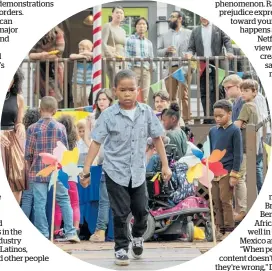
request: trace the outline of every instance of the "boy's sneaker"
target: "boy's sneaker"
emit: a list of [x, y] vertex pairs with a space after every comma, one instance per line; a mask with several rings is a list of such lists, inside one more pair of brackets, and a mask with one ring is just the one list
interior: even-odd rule
[[130, 261], [128, 257], [128, 253], [123, 249], [121, 249], [115, 252], [115, 264], [121, 266], [125, 266], [129, 265]]
[[144, 239], [141, 237], [137, 237], [139, 238], [133, 238], [132, 243], [132, 249], [131, 253], [134, 258], [136, 259], [140, 259], [142, 257], [143, 251], [143, 243]]
[[94, 234], [90, 237], [89, 241], [94, 242], [105, 242], [105, 231], [103, 230], [96, 230]]
[[69, 236], [66, 238], [68, 242], [75, 243], [80, 243], [80, 240], [77, 233], [71, 236]]
[[55, 230], [54, 233], [54, 240], [59, 239], [65, 238], [65, 234], [63, 229], [58, 229], [60, 230]]
[[59, 242], [65, 242], [76, 243], [80, 243], [80, 240], [77, 234], [77, 233], [75, 234], [67, 237], [66, 235], [64, 238], [57, 239], [54, 241]]

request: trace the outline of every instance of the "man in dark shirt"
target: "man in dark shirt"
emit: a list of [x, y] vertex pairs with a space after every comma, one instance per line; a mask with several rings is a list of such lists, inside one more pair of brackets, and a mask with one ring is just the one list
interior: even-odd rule
[[[226, 48], [228, 58], [233, 58], [233, 51], [230, 38], [221, 30], [206, 19], [200, 16], [201, 25], [193, 29], [190, 39], [188, 48], [188, 52], [185, 56], [189, 59], [194, 55], [201, 57], [209, 58], [215, 56], [224, 56], [223, 46]], [[216, 72], [214, 67], [210, 66], [209, 65], [209, 69], [205, 69], [202, 74], [200, 78], [200, 87], [201, 101], [205, 117], [213, 116], [213, 105], [216, 100]], [[219, 61], [220, 68], [224, 69], [228, 68], [225, 60]], [[209, 92], [210, 102], [208, 105], [206, 102], [207, 91]], [[205, 119], [203, 123], [209, 124], [213, 123], [213, 120]], [[214, 60], [209, 60], [209, 64], [215, 66]], [[209, 79], [208, 84], [207, 88], [206, 83], [207, 75]], [[219, 98], [223, 98], [220, 92], [219, 94]], [[209, 115], [207, 110], [209, 107]]]
[[225, 175], [221, 176], [216, 176], [212, 183], [212, 194], [215, 205], [216, 219], [216, 223], [218, 231], [218, 240], [224, 238], [234, 229], [233, 206], [233, 195], [234, 187], [238, 182], [240, 177], [239, 173], [243, 155], [241, 131], [231, 122], [232, 108], [231, 103], [226, 100], [220, 100], [214, 104], [214, 118], [217, 125], [210, 130], [209, 135], [211, 146], [211, 152], [216, 149], [221, 150], [226, 150], [226, 154], [221, 160], [223, 167], [229, 172]]

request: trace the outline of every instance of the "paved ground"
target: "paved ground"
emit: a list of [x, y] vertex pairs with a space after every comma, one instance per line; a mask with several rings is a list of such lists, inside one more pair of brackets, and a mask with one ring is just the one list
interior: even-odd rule
[[114, 244], [111, 242], [107, 242], [103, 244], [93, 244], [87, 241], [76, 244], [55, 244], [73, 256], [87, 262], [98, 266], [115, 270], [157, 270], [178, 265], [191, 260], [213, 247], [213, 243], [202, 242], [186, 243], [178, 241], [176, 242], [151, 242], [145, 243], [145, 252], [143, 258], [140, 260], [135, 260], [131, 259], [131, 264], [127, 267], [119, 267], [114, 265], [113, 261], [114, 261], [113, 248]]

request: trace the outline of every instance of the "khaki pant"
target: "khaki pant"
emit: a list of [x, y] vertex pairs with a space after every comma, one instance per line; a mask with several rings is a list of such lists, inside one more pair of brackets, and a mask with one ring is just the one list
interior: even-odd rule
[[233, 193], [234, 189], [230, 186], [229, 181], [229, 174], [218, 181], [213, 181], [212, 184], [212, 195], [214, 203], [216, 215], [216, 225], [221, 228], [225, 228], [226, 229], [235, 227], [234, 226], [233, 204]]
[[143, 91], [143, 102], [147, 104], [148, 98], [150, 87], [150, 83], [151, 79], [150, 70], [143, 69], [143, 76], [141, 73], [141, 68], [135, 66], [134, 71], [136, 73], [137, 85], [141, 87]]
[[107, 64], [106, 71], [108, 77], [109, 83], [109, 87], [111, 90], [114, 86], [114, 79], [116, 74], [122, 69], [121, 64], [122, 63], [116, 62], [114, 67], [113, 63], [110, 62]]
[[242, 177], [240, 178], [238, 183], [235, 187], [234, 189], [235, 207], [235, 211], [238, 213], [243, 212], [247, 212], [247, 195], [246, 176], [246, 154], [243, 154], [243, 159], [240, 170], [240, 173]]
[[[190, 114], [188, 104], [188, 86], [191, 82], [191, 78], [188, 78], [192, 76], [190, 76], [187, 74], [185, 75], [186, 83], [181, 83], [177, 80], [170, 76], [166, 79], [166, 87], [170, 97], [171, 102], [172, 101], [177, 101], [177, 92], [180, 85], [180, 90], [178, 93], [179, 102], [180, 102], [182, 109], [182, 115], [185, 122], [189, 120], [190, 118]], [[175, 71], [179, 69], [179, 67], [173, 67], [169, 68], [169, 73], [170, 75], [174, 73]]]
[[86, 91], [85, 89], [85, 85], [77, 84], [75, 85], [73, 85], [73, 97], [74, 107], [79, 107], [88, 106], [89, 104], [89, 99], [88, 101], [92, 88], [90, 85], [86, 85]]

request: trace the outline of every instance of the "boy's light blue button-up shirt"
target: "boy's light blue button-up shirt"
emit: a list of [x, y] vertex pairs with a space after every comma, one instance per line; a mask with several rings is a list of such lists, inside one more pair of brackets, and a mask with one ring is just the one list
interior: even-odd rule
[[104, 170], [114, 182], [122, 186], [128, 187], [131, 179], [132, 179], [132, 188], [138, 187], [144, 183], [146, 171], [146, 159], [145, 155], [147, 142], [147, 138], [150, 137], [155, 138], [163, 135], [163, 128], [159, 120], [148, 105], [137, 103], [134, 121], [131, 120], [120, 107], [119, 104], [115, 104], [104, 111], [99, 117], [91, 134], [92, 139], [100, 144], [104, 143], [104, 157], [103, 168]]

